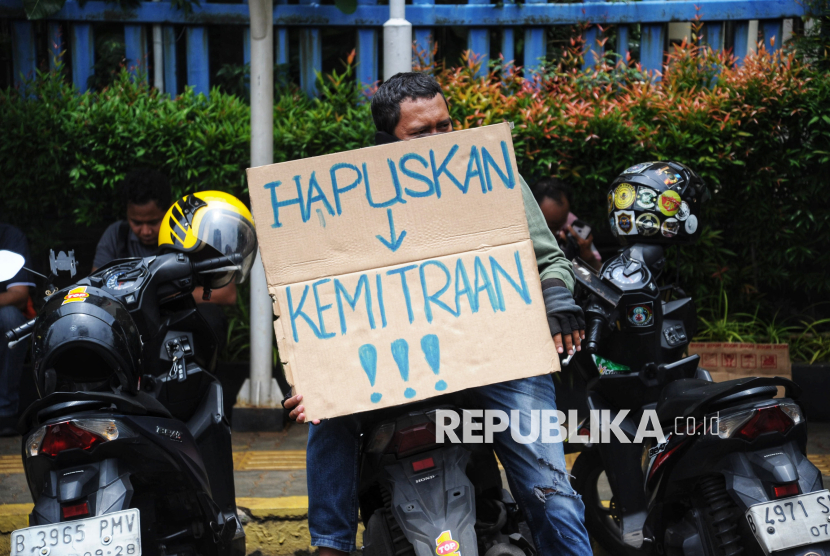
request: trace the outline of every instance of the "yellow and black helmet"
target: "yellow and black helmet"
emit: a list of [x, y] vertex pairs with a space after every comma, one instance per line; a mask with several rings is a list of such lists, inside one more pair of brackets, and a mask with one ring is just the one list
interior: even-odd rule
[[252, 215], [246, 206], [232, 195], [218, 191], [204, 191], [185, 196], [174, 203], [164, 216], [159, 233], [159, 247], [163, 250], [169, 250], [187, 253], [194, 260], [208, 259], [221, 255], [241, 255], [243, 262], [234, 269], [220, 272], [210, 275], [204, 285], [214, 289], [222, 287], [234, 280], [238, 283], [244, 282], [251, 268], [256, 254], [257, 244]]

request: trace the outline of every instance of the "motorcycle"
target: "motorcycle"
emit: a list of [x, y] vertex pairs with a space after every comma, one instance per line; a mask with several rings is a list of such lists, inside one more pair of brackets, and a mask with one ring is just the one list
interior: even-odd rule
[[[450, 395], [400, 407], [372, 412], [373, 428], [362, 438], [359, 492], [360, 514], [365, 527], [363, 552], [367, 556], [376, 556], [416, 554], [420, 556], [457, 554], [462, 546], [464, 555], [509, 556], [532, 556], [536, 554], [528, 527], [516, 502], [504, 487], [492, 446], [484, 444], [436, 443], [436, 419], [440, 411], [464, 412], [457, 403], [462, 398]], [[466, 420], [481, 421], [471, 416], [464, 416]], [[454, 429], [460, 435], [460, 426]]]
[[[32, 334], [36, 381], [41, 397], [21, 416], [22, 454], [27, 481], [35, 505], [29, 517], [29, 527], [11, 533], [12, 556], [52, 556], [77, 555], [244, 556], [245, 534], [236, 513], [230, 427], [224, 412], [222, 386], [212, 373], [217, 357], [217, 337], [195, 306], [191, 293], [202, 277], [240, 265], [238, 255], [227, 255], [196, 262], [183, 253], [168, 253], [152, 257], [115, 260], [60, 291], [50, 284], [44, 306], [37, 318], [5, 334], [12, 344]], [[73, 252], [51, 257], [52, 280], [64, 269], [75, 275]], [[135, 375], [128, 375], [131, 357], [136, 366]], [[4, 261], [23, 262], [4, 254]]]
[[[675, 285], [658, 287], [657, 279], [666, 261], [661, 245], [634, 244], [603, 265], [599, 274], [577, 260], [574, 264], [577, 287], [576, 299], [585, 312], [587, 324], [583, 349], [572, 362], [588, 382], [588, 408], [607, 411], [629, 442], [624, 442], [609, 434], [611, 443], [588, 437], [572, 469], [572, 485], [584, 500], [586, 525], [593, 538], [610, 554], [688, 556], [754, 555], [811, 556], [830, 554], [830, 492], [824, 490], [820, 472], [806, 457], [807, 424], [797, 401], [799, 387], [781, 377], [751, 377], [714, 384], [709, 373], [699, 367], [699, 355], [682, 356], [697, 328], [694, 301]], [[664, 434], [665, 442], [650, 438], [641, 443], [630, 442], [645, 413], [653, 411]], [[778, 387], [783, 387], [786, 396], [777, 399]]]

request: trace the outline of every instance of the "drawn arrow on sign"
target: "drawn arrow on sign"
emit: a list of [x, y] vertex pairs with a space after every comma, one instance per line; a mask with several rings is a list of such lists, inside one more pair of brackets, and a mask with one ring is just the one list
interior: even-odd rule
[[402, 231], [400, 235], [396, 238], [395, 230], [392, 212], [392, 209], [387, 209], [387, 213], [390, 230], [390, 239], [388, 240], [380, 235], [376, 235], [377, 239], [393, 252], [394, 252], [400, 247], [402, 242], [406, 235], [406, 231]]

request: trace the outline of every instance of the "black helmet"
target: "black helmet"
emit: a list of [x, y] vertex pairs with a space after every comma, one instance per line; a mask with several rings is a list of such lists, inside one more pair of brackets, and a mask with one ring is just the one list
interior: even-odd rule
[[56, 391], [93, 390], [120, 386], [123, 390], [134, 393], [137, 389], [141, 358], [141, 342], [138, 329], [128, 311], [116, 298], [95, 287], [76, 285], [52, 295], [45, 305], [37, 321], [33, 335], [33, 359], [36, 384], [41, 397]]
[[613, 181], [608, 191], [608, 210], [611, 229], [623, 245], [635, 240], [639, 243], [694, 243], [699, 236], [702, 226], [700, 221], [702, 204], [709, 199], [709, 193], [701, 177], [688, 167], [677, 161], [640, 163], [628, 168]]

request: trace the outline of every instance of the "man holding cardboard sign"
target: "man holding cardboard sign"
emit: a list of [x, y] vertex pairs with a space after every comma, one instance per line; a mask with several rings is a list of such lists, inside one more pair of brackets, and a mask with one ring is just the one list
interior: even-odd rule
[[[572, 299], [573, 275], [517, 169], [508, 124], [431, 137], [451, 130], [451, 121], [440, 86], [429, 76], [413, 73], [394, 76], [380, 87], [371, 106], [379, 135], [388, 145], [253, 169], [247, 173], [263, 259], [278, 318], [275, 328], [289, 381], [306, 397], [296, 396], [285, 403], [294, 418], [321, 423], [310, 430], [308, 450], [309, 518], [312, 541], [325, 555], [355, 550], [359, 421], [347, 415], [422, 399], [469, 388], [482, 409], [518, 410], [522, 418], [513, 426], [527, 436], [534, 413], [555, 408], [555, 391], [549, 373], [559, 370], [558, 352], [578, 350], [584, 325], [581, 312]], [[519, 443], [504, 428], [494, 436], [496, 450], [507, 471], [512, 493], [523, 507], [540, 553], [591, 554], [582, 520], [584, 507], [570, 486], [561, 444]]]

